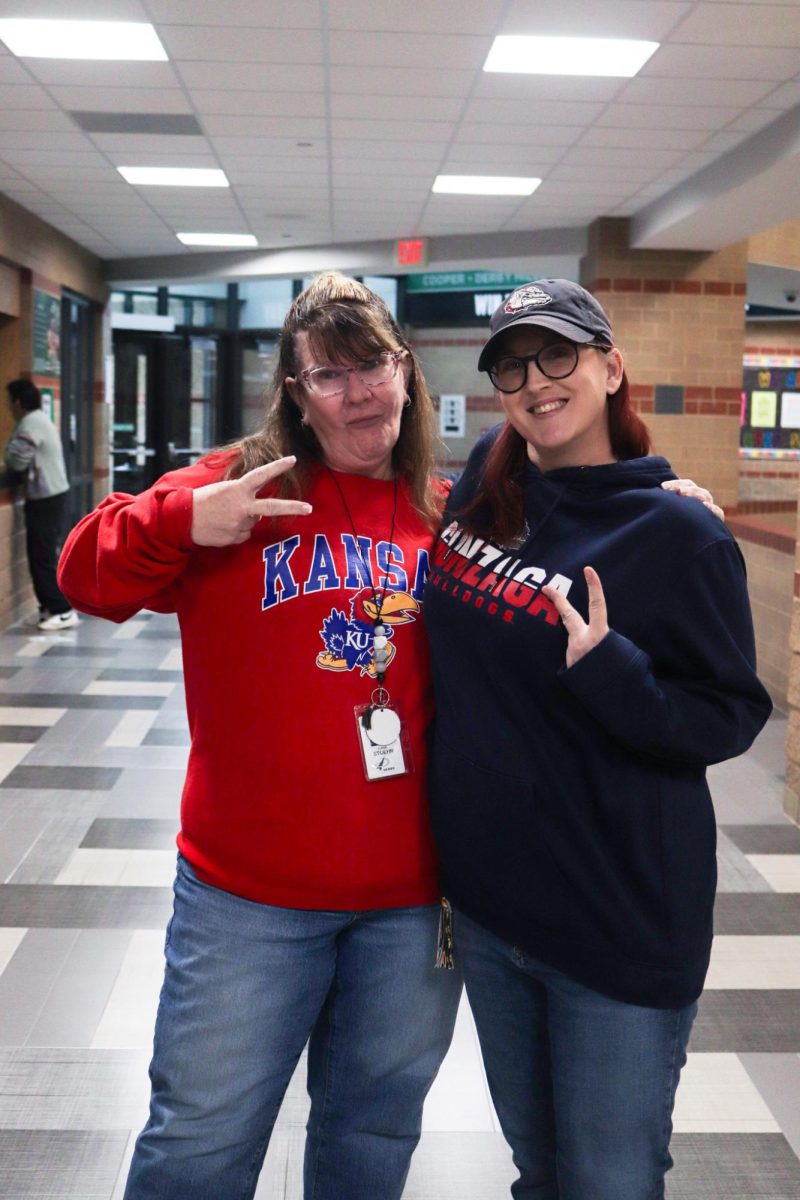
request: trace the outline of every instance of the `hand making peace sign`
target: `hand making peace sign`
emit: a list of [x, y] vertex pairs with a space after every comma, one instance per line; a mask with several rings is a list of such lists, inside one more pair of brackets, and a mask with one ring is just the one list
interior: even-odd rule
[[548, 586], [542, 588], [542, 593], [550, 599], [558, 611], [568, 635], [566, 658], [567, 668], [571, 667], [599, 643], [609, 631], [605, 598], [599, 577], [593, 567], [585, 566], [584, 571], [588, 592], [588, 624], [562, 593]]
[[196, 545], [220, 547], [247, 542], [255, 525], [263, 516], [308, 515], [312, 510], [311, 505], [302, 501], [272, 498], [258, 499], [257, 494], [268, 482], [291, 468], [296, 462], [295, 456], [288, 456], [255, 468], [239, 478], [206, 485], [193, 491], [191, 538]]

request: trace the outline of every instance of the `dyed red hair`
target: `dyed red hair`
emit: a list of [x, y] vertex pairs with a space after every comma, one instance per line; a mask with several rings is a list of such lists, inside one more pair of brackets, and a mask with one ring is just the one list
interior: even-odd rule
[[[527, 459], [527, 443], [508, 421], [496, 439], [487, 457], [480, 486], [474, 498], [458, 516], [469, 530], [500, 545], [512, 545], [524, 531], [524, 506], [522, 478]], [[651, 440], [648, 428], [632, 407], [629, 382], [624, 371], [619, 389], [607, 397], [608, 425], [612, 451], [619, 460], [646, 456], [651, 450]]]

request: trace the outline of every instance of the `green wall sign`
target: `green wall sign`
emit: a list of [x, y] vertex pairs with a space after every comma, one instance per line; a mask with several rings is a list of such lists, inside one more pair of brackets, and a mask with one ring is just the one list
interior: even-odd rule
[[513, 274], [487, 270], [471, 270], [467, 271], [429, 272], [408, 275], [405, 280], [408, 292], [424, 292], [499, 291], [509, 291], [530, 281], [533, 276]]

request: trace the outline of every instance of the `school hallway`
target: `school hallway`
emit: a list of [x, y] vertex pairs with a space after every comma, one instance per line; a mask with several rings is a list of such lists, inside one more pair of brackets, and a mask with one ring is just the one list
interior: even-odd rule
[[[135, 1136], [145, 1119], [148, 1095], [147, 1066], [162, 965], [163, 932], [170, 913], [178, 805], [188, 742], [176, 621], [172, 617], [144, 614], [120, 626], [84, 617], [75, 630], [46, 636], [21, 623], [0, 636], [0, 1196], [4, 1200], [120, 1200]], [[800, 1200], [800, 830], [782, 814], [785, 717], [777, 713], [749, 754], [710, 771], [719, 825], [720, 882], [714, 955], [677, 1102], [669, 1200]], [[462, 1003], [454, 1044], [426, 1104], [422, 1140], [414, 1158], [404, 1200], [504, 1200], [515, 1173], [491, 1106], [468, 1007]], [[257, 1200], [301, 1200], [306, 1099], [300, 1065], [283, 1105], [258, 1187]]]

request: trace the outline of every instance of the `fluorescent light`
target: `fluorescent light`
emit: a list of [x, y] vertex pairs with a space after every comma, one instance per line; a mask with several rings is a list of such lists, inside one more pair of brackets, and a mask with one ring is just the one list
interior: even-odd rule
[[151, 23], [106, 21], [30, 19], [0, 19], [0, 38], [15, 56], [72, 59], [168, 61], [168, 56]]
[[140, 186], [222, 187], [230, 187], [229, 183], [223, 171], [219, 169], [201, 168], [137, 167], [121, 167], [116, 168], [126, 181], [133, 185]]
[[258, 243], [256, 237], [250, 234], [202, 233], [177, 233], [177, 238], [184, 244], [188, 246], [248, 247], [256, 247]]
[[[635, 75], [660, 46], [657, 42], [637, 40], [573, 37], [548, 37], [515, 35], [496, 37], [483, 68], [485, 71], [529, 74], [630, 77]], [[535, 104], [531, 111], [535, 114]]]
[[487, 195], [530, 196], [542, 182], [540, 178], [530, 177], [518, 177], [450, 175], [437, 175], [431, 191], [438, 193]]

